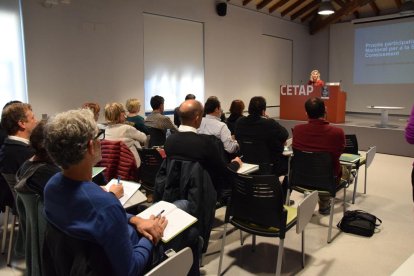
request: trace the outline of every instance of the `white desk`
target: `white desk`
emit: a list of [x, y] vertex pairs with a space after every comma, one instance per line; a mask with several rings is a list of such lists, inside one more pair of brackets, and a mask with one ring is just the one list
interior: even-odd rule
[[399, 110], [404, 109], [404, 107], [382, 106], [376, 106], [370, 105], [372, 106], [367, 106], [367, 108], [372, 109], [377, 109], [381, 110], [381, 119], [380, 124], [374, 125], [381, 128], [394, 128], [398, 126], [390, 125], [388, 123], [388, 111], [391, 110]]

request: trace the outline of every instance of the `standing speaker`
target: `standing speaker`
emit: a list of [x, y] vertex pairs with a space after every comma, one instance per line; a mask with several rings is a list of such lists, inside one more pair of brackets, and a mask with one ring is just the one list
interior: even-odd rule
[[225, 2], [221, 2], [216, 4], [216, 11], [219, 16], [225, 16], [227, 12], [227, 4]]

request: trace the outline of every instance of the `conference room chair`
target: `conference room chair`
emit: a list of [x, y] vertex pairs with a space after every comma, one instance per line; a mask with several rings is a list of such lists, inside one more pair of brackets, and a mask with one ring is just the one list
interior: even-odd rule
[[42, 271], [44, 276], [66, 275], [114, 275], [111, 265], [102, 247], [95, 243], [84, 240], [76, 239], [69, 236], [55, 227], [51, 224], [47, 222], [46, 226], [42, 256], [43, 260], [42, 265]]
[[248, 163], [255, 164], [259, 164], [259, 171], [255, 173], [265, 175], [272, 174], [274, 170], [273, 168], [272, 159], [269, 152], [268, 148], [265, 143], [252, 140], [248, 139], [240, 139], [238, 141], [240, 148], [241, 155], [243, 156], [242, 161]]
[[[2, 176], [7, 183], [9, 188], [12, 192], [13, 198], [13, 206], [6, 206], [5, 212], [3, 220], [3, 231], [1, 251], [4, 255], [5, 251], [7, 237], [9, 230], [9, 219], [10, 213], [12, 216], [12, 221], [10, 225], [10, 232], [9, 241], [7, 249], [6, 265], [10, 266], [11, 262], [12, 251], [14, 246], [15, 230], [19, 218], [16, 207], [16, 191], [13, 189], [16, 184], [16, 178], [15, 174], [8, 174], [2, 173]], [[18, 253], [24, 254], [22, 241], [20, 238], [16, 249]]]
[[145, 149], [147, 148], [141, 148], [143, 149], [138, 149], [138, 153], [140, 157], [141, 161], [141, 165], [139, 169], [139, 181], [144, 188], [149, 191], [153, 192], [154, 190], [155, 177], [163, 161], [163, 158], [157, 149], [151, 148]]
[[189, 213], [198, 219], [197, 228], [200, 236], [203, 240], [202, 254], [206, 252], [209, 243], [210, 235], [215, 217], [217, 194], [210, 176], [207, 170], [202, 167], [199, 162], [194, 161], [168, 158], [168, 156], [163, 162], [156, 176], [154, 190], [154, 202], [162, 200], [172, 203], [178, 200], [187, 200], [189, 205]]
[[229, 223], [237, 229], [248, 233], [252, 235], [252, 247], [254, 250], [256, 239], [256, 235], [266, 237], [278, 237], [280, 241], [278, 251], [276, 265], [276, 275], [281, 275], [281, 270], [285, 236], [287, 231], [291, 229], [296, 225], [296, 231], [298, 234], [302, 233], [302, 268], [305, 263], [304, 241], [304, 231], [305, 227], [310, 220], [317, 204], [317, 192], [313, 192], [300, 202], [297, 208], [283, 205], [284, 202], [282, 189], [275, 175], [251, 175], [233, 174], [233, 183], [232, 196], [226, 210], [225, 219], [218, 271], [218, 275], [221, 275], [222, 264], [226, 239], [227, 225]]
[[[357, 187], [358, 180], [359, 170], [360, 167], [365, 165], [365, 169], [364, 190], [364, 194], [366, 194], [367, 176], [367, 170], [368, 168], [371, 164], [373, 160], [376, 153], [376, 146], [371, 146], [368, 150], [365, 155], [360, 154], [359, 152], [357, 136], [354, 134], [346, 134], [345, 137], [345, 146], [344, 153], [356, 154], [361, 156], [360, 161], [355, 165], [356, 173], [354, 183], [355, 186], [354, 189], [353, 203], [354, 203], [355, 195]], [[368, 160], [369, 158], [369, 163], [367, 167]]]
[[371, 146], [366, 153], [365, 158], [362, 159], [360, 163], [360, 166], [365, 166], [365, 171], [364, 188], [364, 194], [366, 194], [367, 181], [367, 177], [368, 169], [372, 163], [376, 154], [376, 146]]
[[151, 148], [155, 146], [163, 146], [165, 143], [166, 139], [166, 135], [162, 129], [159, 129], [151, 127], [146, 127], [148, 128], [148, 132], [150, 136], [149, 141], [148, 148]]
[[[331, 242], [333, 218], [334, 212], [334, 206], [336, 194], [339, 190], [344, 189], [343, 202], [343, 211], [345, 214], [346, 208], [345, 200], [346, 196], [346, 189], [349, 182], [340, 180], [337, 183], [337, 178], [334, 174], [334, 172], [331, 153], [325, 152], [307, 152], [293, 149], [293, 156], [291, 160], [289, 183], [289, 189], [290, 191], [294, 190], [303, 193], [318, 191], [319, 194], [330, 195], [330, 212], [327, 243]], [[287, 197], [288, 199], [290, 194], [289, 192]]]
[[27, 193], [17, 192], [16, 205], [19, 215], [20, 221], [19, 230], [22, 234], [24, 246], [26, 266], [26, 275], [33, 275], [31, 276], [43, 275], [41, 270], [42, 258], [41, 260], [44, 237], [46, 226], [46, 221], [43, 215], [43, 204], [39, 196], [40, 195]]
[[191, 248], [187, 247], [169, 257], [161, 263], [144, 275], [147, 276], [155, 276], [176, 275], [187, 275], [192, 265], [193, 259]]
[[137, 181], [138, 175], [138, 170], [136, 164], [135, 158], [133, 154], [126, 144], [121, 141], [101, 140], [101, 147], [102, 159], [96, 166], [104, 167], [106, 168], [103, 173], [107, 181], [110, 181], [111, 179], [120, 177], [124, 180], [128, 180]]

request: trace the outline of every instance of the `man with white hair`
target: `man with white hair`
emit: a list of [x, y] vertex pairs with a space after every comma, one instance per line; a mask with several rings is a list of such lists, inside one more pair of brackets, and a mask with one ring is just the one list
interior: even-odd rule
[[109, 261], [115, 275], [139, 275], [144, 273], [147, 267], [151, 262], [153, 248], [160, 240], [167, 223], [165, 217], [152, 217], [147, 220], [126, 213], [118, 198], [122, 196], [123, 192], [122, 185], [112, 185], [109, 192], [104, 191], [101, 187], [92, 182], [92, 168], [101, 158], [101, 151], [99, 138], [101, 134], [90, 110], [84, 109], [64, 112], [57, 115], [46, 124], [45, 133], [45, 146], [52, 159], [64, 170], [56, 174], [48, 181], [44, 191], [44, 210], [47, 221], [60, 231], [73, 238], [94, 243], [102, 248]]

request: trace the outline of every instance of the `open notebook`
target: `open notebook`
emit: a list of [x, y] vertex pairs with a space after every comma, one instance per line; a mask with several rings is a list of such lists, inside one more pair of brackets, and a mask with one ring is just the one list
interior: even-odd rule
[[152, 215], [156, 216], [161, 213], [161, 216], [165, 216], [168, 221], [168, 223], [164, 231], [162, 241], [166, 243], [182, 232], [196, 222], [197, 218], [178, 208], [174, 204], [164, 201], [159, 201], [137, 215], [142, 218], [147, 219]]
[[[119, 199], [122, 205], [124, 206], [127, 201], [136, 193], [141, 193], [143, 198], [146, 199], [145, 195], [144, 195], [139, 191], [138, 190], [141, 185], [141, 184], [135, 182], [122, 180], [120, 182], [122, 183], [124, 191], [124, 196]], [[110, 186], [115, 184], [116, 185], [118, 184], [118, 180], [116, 179], [112, 179], [105, 187], [108, 192]]]
[[252, 173], [259, 170], [259, 165], [255, 164], [243, 163], [241, 167], [238, 169], [237, 173], [242, 174], [247, 174]]

